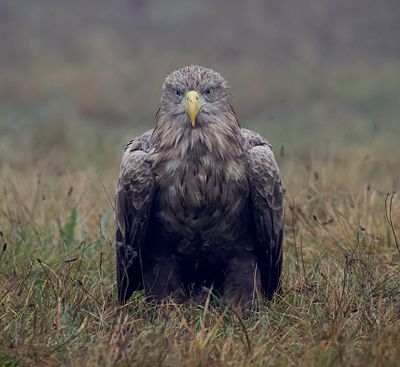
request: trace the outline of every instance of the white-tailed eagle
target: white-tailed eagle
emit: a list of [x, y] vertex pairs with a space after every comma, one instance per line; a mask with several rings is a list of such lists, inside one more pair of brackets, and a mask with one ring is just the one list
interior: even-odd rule
[[280, 174], [270, 144], [263, 137], [252, 131], [241, 128], [231, 104], [227, 84], [220, 74], [195, 64], [170, 73], [164, 83], [155, 128], [128, 142], [123, 155], [116, 194], [116, 240], [118, 296], [121, 303], [125, 303], [135, 290], [143, 289], [149, 298], [160, 301], [169, 296], [179, 302], [205, 287], [211, 287], [229, 303], [245, 305], [259, 292], [270, 298], [280, 286], [284, 216], [283, 202], [284, 196]]

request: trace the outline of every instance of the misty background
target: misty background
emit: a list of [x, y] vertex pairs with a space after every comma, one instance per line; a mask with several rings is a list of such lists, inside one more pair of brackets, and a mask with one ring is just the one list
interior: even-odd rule
[[[369, 151], [381, 154], [388, 169], [400, 168], [398, 163], [400, 127], [400, 2], [395, 0], [315, 1], [311, 0], [257, 1], [248, 2], [223, 0], [195, 2], [171, 0], [122, 0], [112, 2], [108, 0], [65, 1], [45, 0], [0, 0], [0, 164], [15, 167], [30, 160], [33, 164], [44, 156], [52, 156], [54, 160], [67, 160], [61, 155], [75, 156], [76, 161], [84, 157], [96, 161], [96, 154], [102, 149], [115, 162], [119, 159], [123, 144], [132, 136], [153, 127], [163, 79], [171, 71], [191, 63], [207, 66], [219, 71], [229, 82], [236, 111], [243, 126], [256, 130], [266, 136], [280, 155], [307, 156], [316, 152], [322, 153], [361, 146], [367, 156]], [[400, 182], [397, 175], [394, 186]]]

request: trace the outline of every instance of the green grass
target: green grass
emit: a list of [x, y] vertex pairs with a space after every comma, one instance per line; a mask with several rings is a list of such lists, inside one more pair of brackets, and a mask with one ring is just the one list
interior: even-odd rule
[[388, 224], [385, 213], [386, 192], [399, 184], [399, 157], [386, 154], [379, 136], [369, 145], [355, 144], [337, 149], [320, 145], [303, 149], [300, 155], [286, 147], [283, 157], [276, 151], [286, 186], [286, 235], [282, 295], [269, 304], [261, 302], [258, 307], [243, 313], [225, 307], [212, 297], [203, 304], [168, 304], [157, 307], [146, 303], [142, 293], [136, 294], [125, 307], [118, 306], [116, 298], [113, 240], [114, 223], [112, 202], [120, 155], [121, 137], [86, 127], [78, 137], [73, 124], [69, 127], [47, 127], [36, 134], [42, 133], [41, 144], [37, 145], [34, 131], [7, 138], [8, 145], [26, 148], [4, 152], [0, 183], [0, 225], [3, 248], [0, 261], [0, 365], [9, 366], [41, 365], [118, 366], [194, 366], [268, 366], [397, 365], [400, 357], [400, 254], [395, 242], [400, 236], [400, 199], [394, 195], [391, 212], [393, 228]]

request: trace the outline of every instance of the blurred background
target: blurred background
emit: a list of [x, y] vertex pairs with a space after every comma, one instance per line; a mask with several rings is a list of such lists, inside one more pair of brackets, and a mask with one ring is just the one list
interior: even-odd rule
[[314, 159], [340, 156], [344, 159], [358, 159], [361, 166], [373, 156], [379, 158], [369, 165], [366, 179], [375, 180], [385, 191], [398, 187], [400, 182], [400, 120], [400, 2], [396, 0], [319, 0], [255, 0], [248, 3], [232, 0], [210, 0], [199, 2], [171, 0], [71, 0], [67, 2], [50, 0], [0, 0], [0, 166], [12, 171], [46, 163], [47, 167], [77, 169], [91, 165], [100, 173], [108, 163], [116, 175], [123, 145], [131, 137], [152, 127], [160, 96], [160, 89], [166, 75], [173, 70], [192, 63], [208, 66], [220, 72], [230, 83], [236, 111], [243, 126], [256, 130], [269, 138], [280, 158], [286, 157], [295, 164], [300, 160], [307, 170]]

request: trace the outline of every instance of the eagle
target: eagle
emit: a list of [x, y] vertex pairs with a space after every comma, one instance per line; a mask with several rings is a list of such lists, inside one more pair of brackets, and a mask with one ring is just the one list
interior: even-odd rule
[[147, 298], [159, 303], [169, 298], [180, 303], [209, 289], [231, 305], [246, 305], [261, 294], [269, 299], [281, 288], [280, 283], [284, 230], [284, 192], [279, 170], [270, 143], [260, 135], [240, 126], [232, 105], [228, 84], [220, 74], [207, 67], [191, 65], [172, 72], [166, 77], [162, 90], [160, 106], [155, 117], [156, 127], [129, 141], [125, 147], [120, 168], [115, 200], [117, 285], [119, 302], [124, 305], [135, 290], [143, 290]]

